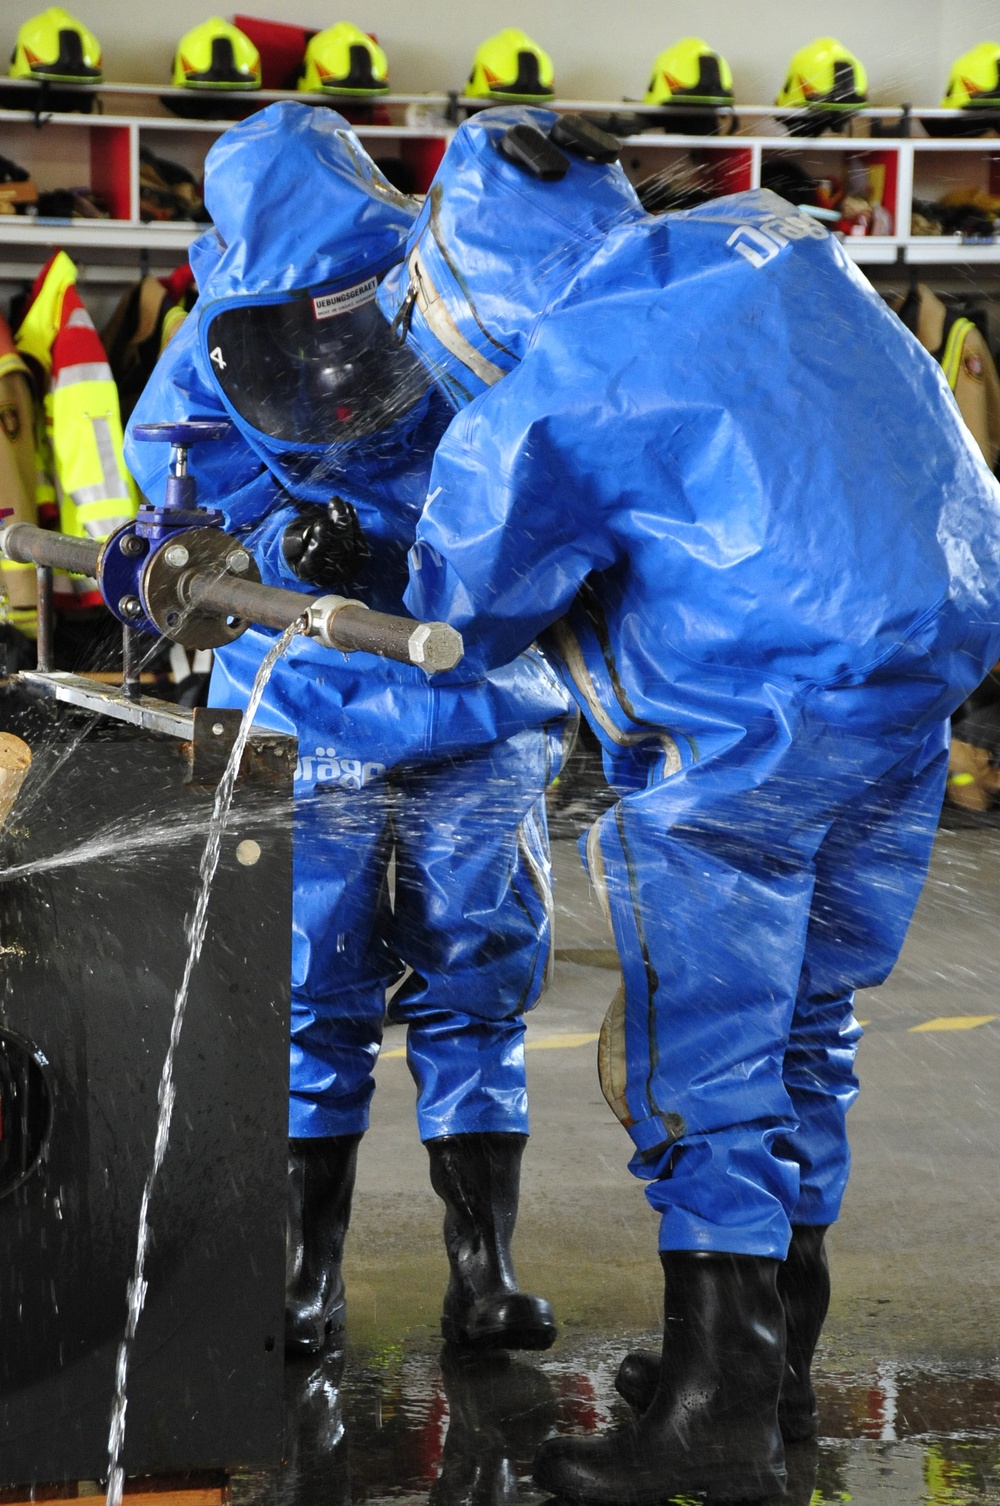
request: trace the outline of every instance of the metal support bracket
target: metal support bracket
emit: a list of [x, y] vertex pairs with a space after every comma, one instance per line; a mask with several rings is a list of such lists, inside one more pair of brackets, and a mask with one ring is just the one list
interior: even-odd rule
[[163, 735], [185, 740], [193, 738], [194, 714], [190, 709], [149, 697], [133, 700], [126, 695], [123, 687], [104, 685], [84, 677], [62, 672], [24, 671], [16, 678], [33, 692], [91, 713], [108, 716]]
[[198, 784], [217, 784], [223, 773], [239, 732], [243, 713], [237, 709], [222, 709], [196, 706], [193, 710], [193, 725], [189, 751], [189, 781]]
[[[237, 709], [204, 707], [185, 708], [150, 697], [132, 700], [122, 686], [106, 686], [83, 677], [62, 672], [44, 673], [26, 670], [14, 678], [30, 692], [75, 707], [86, 713], [108, 717], [180, 741], [189, 763], [188, 783], [215, 784], [221, 777], [238, 733], [243, 714]], [[295, 737], [254, 726], [246, 754], [255, 777], [269, 774], [287, 777], [297, 758], [297, 743]]]

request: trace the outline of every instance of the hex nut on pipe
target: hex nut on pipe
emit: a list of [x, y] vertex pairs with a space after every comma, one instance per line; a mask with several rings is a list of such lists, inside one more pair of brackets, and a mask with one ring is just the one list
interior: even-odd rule
[[423, 623], [416, 627], [409, 640], [410, 661], [423, 668], [428, 675], [448, 670], [456, 666], [463, 656], [464, 646], [461, 634], [449, 625], [439, 622]]

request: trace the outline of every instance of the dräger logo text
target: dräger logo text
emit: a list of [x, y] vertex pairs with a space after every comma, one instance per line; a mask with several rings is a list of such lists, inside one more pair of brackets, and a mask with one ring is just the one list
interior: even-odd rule
[[335, 784], [347, 789], [358, 790], [385, 774], [385, 764], [336, 755], [335, 747], [318, 747], [311, 753], [304, 754], [299, 757], [293, 779], [298, 783], [324, 785]]
[[726, 244], [757, 268], [764, 266], [791, 242], [807, 239], [822, 240], [828, 238], [828, 231], [816, 220], [808, 215], [794, 214], [786, 216], [774, 216], [754, 225], [741, 225], [728, 236]]

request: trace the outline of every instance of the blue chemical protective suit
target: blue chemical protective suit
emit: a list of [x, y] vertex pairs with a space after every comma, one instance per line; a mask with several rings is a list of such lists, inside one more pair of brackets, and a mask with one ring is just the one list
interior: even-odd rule
[[[466, 635], [466, 668], [500, 663], [549, 628], [565, 675], [603, 744], [607, 774], [621, 798], [590, 832], [588, 867], [609, 911], [624, 977], [599, 1043], [602, 1088], [636, 1145], [631, 1166], [661, 1216], [660, 1248], [785, 1257], [791, 1224], [827, 1224], [836, 1219], [850, 1166], [844, 1117], [856, 1094], [853, 989], [882, 982], [896, 959], [925, 874], [945, 779], [948, 716], [1000, 654], [1000, 489], [973, 448], [940, 372], [819, 225], [770, 193], [753, 191], [661, 219], [626, 217], [589, 256], [568, 227], [563, 291], [523, 313], [518, 360], [480, 384], [439, 445], [411, 563], [410, 610], [450, 621]], [[544, 215], [550, 184], [519, 179], [519, 213], [498, 174], [485, 116], [462, 127], [437, 174], [429, 213], [414, 227], [407, 265], [379, 290], [387, 318], [405, 308], [414, 256], [450, 271], [437, 285], [451, 323], [464, 333], [492, 326], [483, 311], [500, 286], [518, 287], [526, 198]], [[433, 371], [445, 359], [431, 323], [413, 311], [408, 339]]]
[[[391, 1003], [390, 1017], [408, 1025], [408, 1059], [418, 1087], [418, 1121], [422, 1139], [481, 1131], [527, 1133], [522, 1017], [540, 995], [550, 950], [550, 878], [543, 791], [559, 767], [572, 701], [541, 655], [534, 650], [478, 680], [439, 688], [418, 669], [360, 653], [347, 657], [298, 636], [270, 679], [258, 721], [299, 738], [295, 864], [290, 1136], [307, 1138], [357, 1134], [366, 1129], [388, 986], [413, 969]], [[205, 193], [215, 228], [193, 248], [199, 300], [157, 367], [132, 423], [227, 415], [236, 424], [231, 438], [191, 452], [201, 503], [222, 509], [228, 529], [242, 533], [267, 583], [317, 594], [336, 588], [389, 612], [401, 612], [407, 560], [435, 446], [449, 417], [418, 362], [391, 339], [373, 301], [377, 282], [399, 258], [417, 207], [387, 184], [341, 117], [327, 110], [283, 102], [228, 130], [208, 155]], [[304, 586], [286, 564], [280, 541], [300, 502], [324, 504], [335, 494], [354, 505], [371, 553], [356, 578], [331, 587]], [[210, 703], [242, 708], [273, 633], [254, 629], [217, 654]], [[128, 462], [148, 497], [162, 495], [166, 448], [128, 441]], [[395, 904], [388, 900], [388, 864], [395, 853]]]

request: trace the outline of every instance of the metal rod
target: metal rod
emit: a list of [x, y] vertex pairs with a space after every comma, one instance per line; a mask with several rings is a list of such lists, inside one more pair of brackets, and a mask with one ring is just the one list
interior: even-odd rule
[[37, 565], [36, 570], [37, 598], [37, 667], [39, 671], [47, 673], [53, 669], [54, 651], [53, 582], [53, 569], [47, 565]]
[[[445, 624], [423, 624], [411, 618], [369, 611], [361, 603], [342, 605], [338, 598], [335, 612], [328, 611], [333, 598], [314, 597], [213, 571], [202, 576], [192, 569], [188, 583], [183, 587], [184, 603], [199, 612], [248, 621], [282, 631], [316, 606], [317, 621], [310, 620], [309, 631], [328, 646], [347, 652], [361, 651], [421, 666], [428, 674], [452, 667], [462, 655], [461, 637]], [[0, 530], [0, 553], [12, 560], [97, 577], [102, 546], [95, 542], [57, 533], [26, 523], [14, 523]]]
[[123, 655], [123, 689], [127, 697], [133, 701], [141, 699], [141, 683], [140, 679], [141, 659], [141, 647], [139, 633], [125, 624], [122, 631]]
[[6, 526], [0, 535], [3, 555], [17, 563], [29, 563], [96, 577], [101, 546], [96, 542], [51, 531], [26, 522], [16, 522]]
[[223, 576], [213, 574], [191, 580], [188, 590], [191, 605], [200, 611], [244, 619], [282, 631], [305, 614], [313, 598], [294, 591], [245, 580], [227, 574]]
[[334, 646], [346, 652], [359, 651], [372, 653], [406, 663], [412, 662], [411, 641], [413, 633], [420, 625], [416, 620], [351, 606], [337, 611], [330, 621], [329, 636]]
[[[259, 624], [282, 630], [307, 613], [312, 604], [323, 599], [232, 577], [207, 576], [193, 581], [189, 587], [191, 604], [200, 610], [247, 619]], [[329, 644], [345, 652], [367, 652], [404, 663], [422, 663], [414, 653], [414, 636], [423, 624], [413, 619], [369, 610], [360, 604], [341, 607], [329, 620]], [[461, 655], [461, 640], [442, 625], [434, 625], [454, 638], [456, 647], [447, 664], [427, 663], [427, 669], [451, 667]]]

